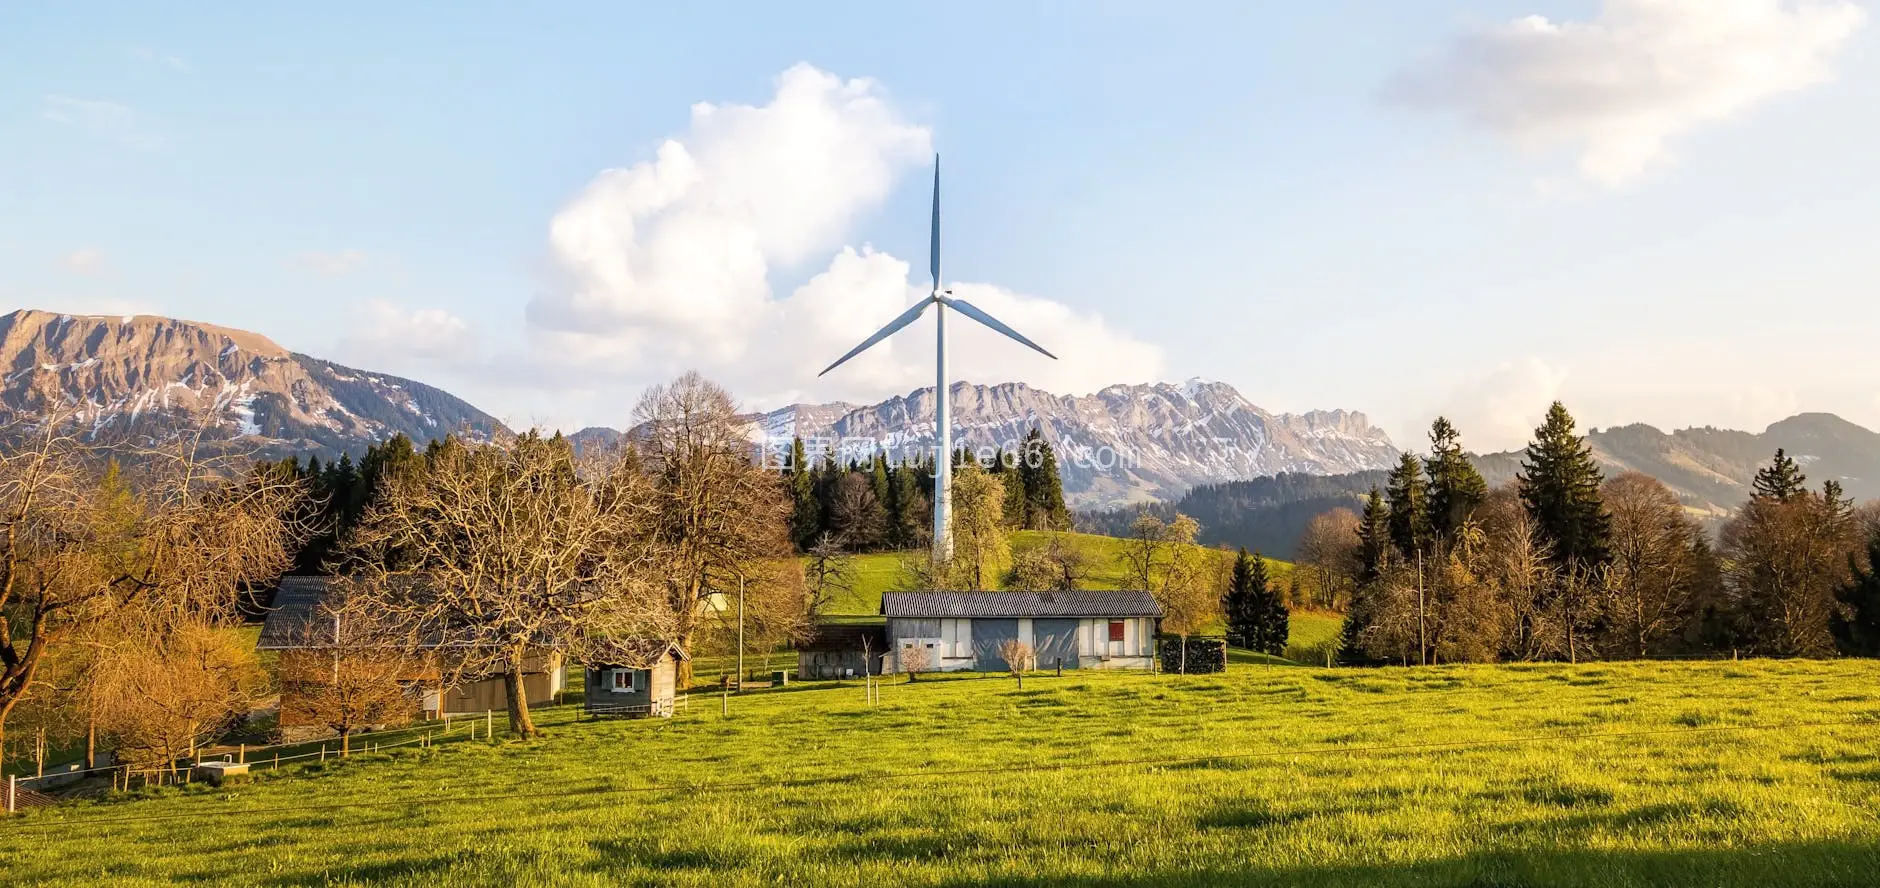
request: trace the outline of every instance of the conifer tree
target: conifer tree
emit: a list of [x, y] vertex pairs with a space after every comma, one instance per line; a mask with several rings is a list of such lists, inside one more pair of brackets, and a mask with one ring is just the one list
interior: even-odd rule
[[802, 438], [794, 437], [792, 443], [791, 457], [788, 472], [788, 484], [792, 507], [791, 522], [791, 536], [799, 551], [806, 551], [815, 544], [822, 531], [822, 515]]
[[1256, 609], [1255, 590], [1255, 573], [1257, 569], [1263, 574], [1263, 567], [1258, 569], [1246, 550], [1241, 548], [1234, 562], [1228, 587], [1225, 592], [1222, 603], [1227, 626], [1228, 643], [1238, 647], [1250, 648], [1258, 634], [1258, 623], [1260, 616]]
[[1459, 431], [1446, 418], [1437, 417], [1430, 431], [1431, 455], [1425, 462], [1428, 479], [1428, 524], [1433, 539], [1446, 550], [1463, 525], [1487, 497], [1487, 484], [1465, 455], [1459, 442]]
[[1405, 452], [1388, 479], [1389, 525], [1391, 541], [1396, 552], [1406, 560], [1414, 559], [1419, 552], [1426, 552], [1430, 540], [1429, 513], [1426, 485], [1422, 473], [1422, 464], [1414, 454]]
[[1065, 499], [1054, 450], [1036, 425], [1026, 437], [1021, 455], [1020, 470], [1024, 479], [1026, 504], [1025, 526], [1031, 529], [1046, 530], [1067, 530], [1073, 525]]
[[1786, 456], [1784, 449], [1778, 448], [1771, 464], [1757, 471], [1753, 483], [1753, 497], [1786, 502], [1805, 492], [1806, 477], [1792, 458]]
[[1874, 527], [1866, 542], [1865, 563], [1850, 555], [1850, 579], [1835, 593], [1840, 606], [1832, 625], [1837, 648], [1845, 655], [1865, 657], [1880, 657], [1880, 527]]
[[1257, 616], [1255, 623], [1255, 634], [1249, 646], [1252, 650], [1278, 657], [1284, 653], [1289, 637], [1289, 610], [1277, 587], [1268, 580], [1268, 573], [1264, 559], [1257, 551], [1253, 557], [1253, 609]]
[[1375, 583], [1381, 576], [1391, 557], [1392, 551], [1390, 513], [1379, 488], [1373, 486], [1370, 491], [1362, 514], [1359, 535], [1360, 542], [1359, 555], [1360, 562], [1358, 584], [1361, 588]]
[[1000, 448], [995, 452], [995, 463], [991, 470], [1004, 486], [1003, 519], [1007, 527], [1023, 528], [1027, 527], [1027, 508], [1028, 504], [1025, 472], [1022, 452], [1009, 453]]
[[1588, 570], [1604, 564], [1608, 559], [1610, 520], [1598, 492], [1603, 479], [1589, 446], [1575, 432], [1575, 423], [1562, 403], [1555, 401], [1528, 447], [1517, 480], [1522, 503], [1551, 554], [1566, 568]]

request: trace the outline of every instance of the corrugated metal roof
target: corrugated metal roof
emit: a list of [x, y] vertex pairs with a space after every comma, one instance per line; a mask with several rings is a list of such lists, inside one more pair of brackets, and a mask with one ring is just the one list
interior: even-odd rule
[[939, 591], [884, 593], [881, 614], [892, 617], [1161, 617], [1163, 611], [1147, 591], [1104, 591], [1034, 592]]
[[[288, 576], [280, 580], [273, 602], [273, 608], [266, 617], [257, 645], [257, 649], [268, 650], [293, 649], [309, 646], [308, 642], [330, 640], [330, 633], [320, 634], [319, 630], [330, 617], [322, 621], [320, 626], [315, 625], [318, 607], [325, 602], [329, 578], [313, 576]], [[309, 639], [309, 630], [319, 635], [318, 639]]]

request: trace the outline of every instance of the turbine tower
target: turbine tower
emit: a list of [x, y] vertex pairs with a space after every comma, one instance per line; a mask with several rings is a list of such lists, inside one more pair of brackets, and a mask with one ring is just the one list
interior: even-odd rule
[[1054, 360], [1054, 355], [990, 315], [962, 300], [952, 298], [951, 290], [941, 290], [939, 167], [939, 157], [935, 156], [930, 248], [931, 289], [928, 295], [818, 374], [822, 376], [913, 322], [931, 305], [936, 309], [935, 415], [937, 440], [933, 500], [933, 557], [936, 564], [950, 560], [952, 553], [950, 496], [952, 476], [951, 416], [946, 344], [946, 312], [950, 308]]

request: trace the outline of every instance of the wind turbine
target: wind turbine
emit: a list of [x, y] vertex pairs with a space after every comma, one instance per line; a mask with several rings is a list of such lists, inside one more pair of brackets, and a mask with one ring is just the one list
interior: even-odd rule
[[952, 556], [950, 495], [952, 478], [951, 416], [946, 343], [946, 312], [950, 308], [1054, 360], [1054, 355], [995, 318], [963, 300], [952, 298], [951, 290], [941, 290], [939, 167], [939, 157], [935, 156], [930, 251], [930, 269], [932, 284], [929, 296], [924, 298], [818, 374], [822, 376], [913, 322], [931, 306], [936, 310], [936, 361], [935, 412], [937, 441], [933, 501], [933, 557], [936, 563], [947, 561]]

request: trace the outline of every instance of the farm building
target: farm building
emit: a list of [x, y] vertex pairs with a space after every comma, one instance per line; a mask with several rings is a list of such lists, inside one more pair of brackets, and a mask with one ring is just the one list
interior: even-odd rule
[[[283, 676], [305, 671], [297, 668], [296, 658], [319, 658], [322, 664], [333, 657], [331, 619], [325, 608], [331, 578], [321, 577], [286, 577], [281, 580], [257, 644], [257, 650], [279, 652], [279, 671]], [[449, 689], [440, 688], [440, 673], [435, 667], [420, 665], [400, 680], [411, 697], [413, 717], [435, 718], [505, 709], [504, 683], [500, 676], [471, 681]], [[530, 706], [551, 703], [564, 684], [562, 656], [559, 652], [544, 650], [525, 660], [524, 690]], [[279, 723], [284, 740], [296, 741], [330, 733], [329, 729], [310, 718], [292, 683], [283, 683]]]
[[[660, 643], [648, 643], [632, 647], [620, 647], [615, 654], [595, 657], [585, 668], [584, 708], [590, 715], [614, 717], [671, 717], [675, 703], [678, 664], [687, 659], [687, 654], [676, 645]], [[637, 663], [651, 663], [646, 666], [630, 665]]]
[[881, 612], [887, 618], [887, 634], [897, 661], [904, 650], [917, 647], [926, 651], [926, 668], [935, 671], [975, 670], [1002, 671], [1008, 668], [999, 647], [1014, 638], [1031, 646], [1035, 668], [1148, 669], [1153, 667], [1155, 630], [1162, 609], [1146, 591], [992, 592], [968, 591], [884, 593]]
[[803, 679], [838, 679], [883, 674], [883, 659], [888, 649], [885, 625], [818, 624], [811, 639], [798, 644], [798, 676]]

